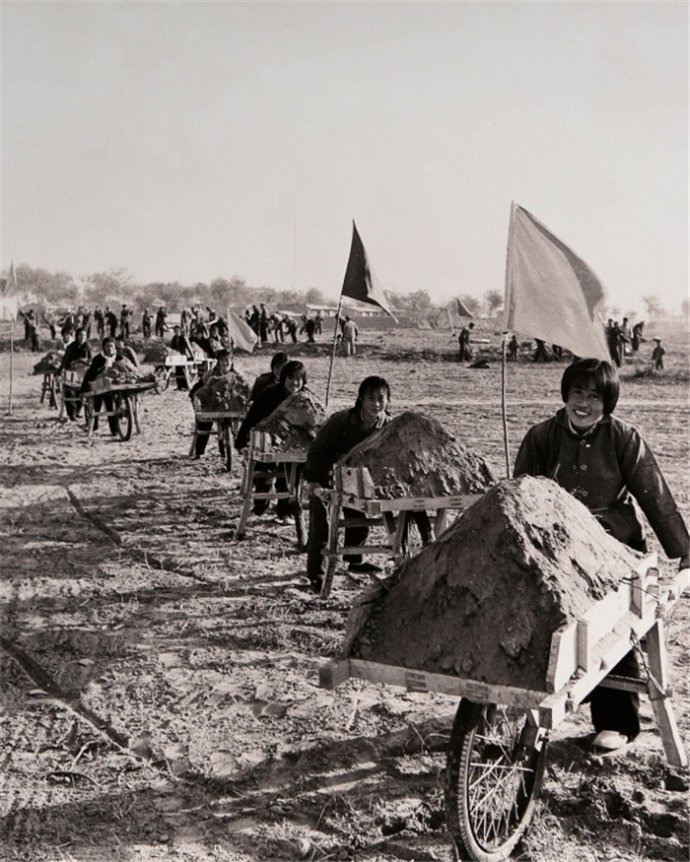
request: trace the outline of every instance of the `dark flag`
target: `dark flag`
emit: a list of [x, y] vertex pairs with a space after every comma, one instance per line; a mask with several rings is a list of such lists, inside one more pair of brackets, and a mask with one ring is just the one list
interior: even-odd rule
[[379, 286], [369, 264], [367, 254], [353, 220], [353, 233], [350, 253], [342, 289], [342, 295], [362, 302], [378, 306], [395, 320], [395, 317], [389, 307], [383, 291]]

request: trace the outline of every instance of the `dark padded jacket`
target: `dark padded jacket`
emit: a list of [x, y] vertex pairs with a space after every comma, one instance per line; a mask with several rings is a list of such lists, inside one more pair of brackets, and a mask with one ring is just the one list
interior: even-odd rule
[[637, 550], [645, 550], [643, 529], [633, 499], [639, 504], [669, 559], [687, 555], [690, 544], [687, 528], [653, 454], [646, 442], [633, 427], [613, 416], [605, 416], [592, 430], [580, 435], [570, 429], [565, 410], [560, 409], [553, 418], [534, 426], [527, 432], [516, 458], [514, 476], [524, 475], [545, 476], [553, 479], [590, 509], [607, 531], [620, 541]]

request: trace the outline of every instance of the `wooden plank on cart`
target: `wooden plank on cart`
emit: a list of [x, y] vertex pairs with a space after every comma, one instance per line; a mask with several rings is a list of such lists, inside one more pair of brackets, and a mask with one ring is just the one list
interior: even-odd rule
[[615, 590], [596, 603], [577, 619], [557, 631], [552, 637], [545, 689], [551, 693], [559, 691], [578, 670], [589, 671], [592, 667], [594, 647], [601, 639], [615, 628], [619, 621], [627, 615], [633, 602], [632, 595], [636, 577], [645, 600], [637, 601], [645, 611], [653, 605], [654, 597], [646, 589], [656, 582], [657, 554], [650, 554], [638, 563], [632, 583], [623, 583]]
[[328, 663], [320, 668], [320, 684], [327, 688], [333, 688], [350, 678], [361, 679], [376, 683], [399, 686], [414, 692], [432, 692], [467, 698], [478, 702], [495, 703], [527, 709], [536, 709], [546, 696], [545, 692], [506, 686], [490, 685], [484, 682], [442, 674], [438, 674], [412, 669], [351, 658]]

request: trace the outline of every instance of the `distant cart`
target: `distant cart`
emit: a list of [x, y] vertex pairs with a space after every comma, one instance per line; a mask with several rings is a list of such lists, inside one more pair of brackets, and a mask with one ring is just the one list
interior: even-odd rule
[[179, 356], [169, 355], [165, 357], [162, 363], [157, 363], [154, 368], [154, 372], [159, 390], [164, 391], [168, 388], [177, 368], [182, 368], [185, 381], [190, 390], [197, 376], [214, 367], [216, 359], [207, 357], [197, 357], [190, 359], [180, 354]]
[[[156, 382], [118, 384], [112, 385], [96, 380], [91, 383], [91, 389], [82, 394], [85, 409], [87, 437], [92, 440], [96, 418], [100, 416], [115, 419], [115, 429], [113, 433], [123, 441], [128, 441], [131, 437], [133, 429], [141, 433], [138, 408], [140, 395], [156, 387]], [[112, 405], [112, 409], [102, 409], [96, 411], [94, 405], [94, 399], [105, 396], [110, 398]]]
[[[409, 691], [439, 693], [462, 697], [455, 717], [447, 755], [446, 794], [447, 825], [461, 859], [479, 862], [500, 862], [509, 858], [532, 819], [542, 782], [549, 732], [581, 704], [597, 685], [648, 694], [668, 763], [685, 768], [688, 763], [673, 714], [665, 639], [665, 620], [690, 582], [690, 569], [681, 570], [671, 580], [659, 580], [656, 555], [650, 555], [640, 564], [634, 577], [591, 607], [585, 614], [552, 635], [545, 691], [533, 691], [351, 658], [328, 662], [320, 668], [320, 685], [331, 690], [349, 678], [405, 687]], [[607, 675], [632, 647], [641, 655], [646, 681]]]

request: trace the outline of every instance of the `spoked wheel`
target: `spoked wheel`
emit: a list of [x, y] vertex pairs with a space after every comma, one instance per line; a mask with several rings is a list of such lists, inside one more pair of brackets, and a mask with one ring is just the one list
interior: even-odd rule
[[401, 544], [401, 551], [403, 555], [407, 557], [416, 555], [433, 537], [432, 530], [428, 514], [424, 511], [406, 513], [408, 514]]
[[127, 441], [131, 438], [133, 422], [132, 405], [130, 397], [126, 395], [116, 394], [113, 399], [113, 408], [114, 416], [117, 428], [117, 436], [123, 441]]
[[447, 762], [446, 804], [449, 829], [460, 859], [478, 862], [499, 862], [508, 858], [522, 837], [532, 819], [541, 785], [547, 746], [546, 732], [537, 726], [528, 711], [494, 704], [480, 704], [462, 699], [453, 726]]

